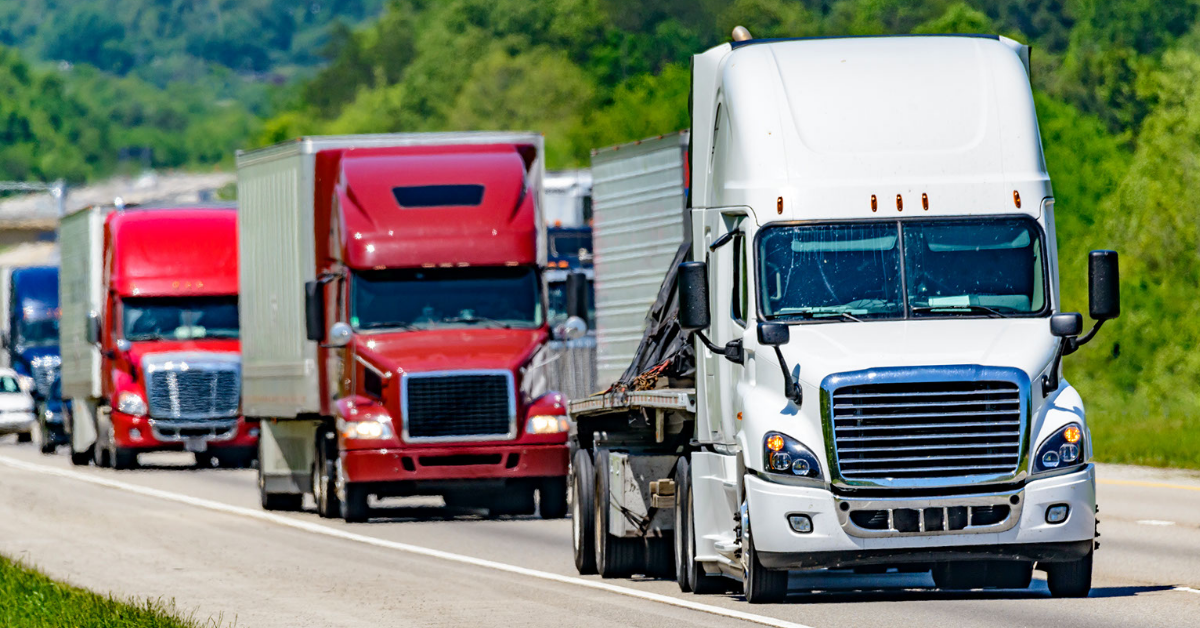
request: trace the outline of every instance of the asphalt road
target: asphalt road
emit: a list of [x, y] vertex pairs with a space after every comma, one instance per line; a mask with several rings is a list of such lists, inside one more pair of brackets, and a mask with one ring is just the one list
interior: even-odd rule
[[1025, 591], [941, 592], [927, 575], [792, 574], [787, 603], [751, 607], [738, 595], [698, 596], [680, 593], [674, 582], [642, 579], [612, 580], [577, 576], [571, 561], [570, 522], [523, 518], [493, 521], [441, 509], [439, 499], [405, 500], [379, 510], [369, 524], [352, 524], [319, 519], [315, 513], [265, 514], [258, 506], [254, 471], [194, 470], [186, 453], [145, 456], [143, 469], [123, 472], [70, 466], [65, 455], [45, 456], [8, 438], [0, 441], [0, 553], [32, 564], [55, 577], [99, 592], [173, 600], [182, 612], [240, 627], [413, 626], [747, 626], [757, 624], [819, 628], [855, 626], [1120, 626], [1200, 626], [1200, 474], [1108, 466], [1100, 468], [1101, 540], [1090, 599], [1051, 600], [1039, 572], [1032, 588]]

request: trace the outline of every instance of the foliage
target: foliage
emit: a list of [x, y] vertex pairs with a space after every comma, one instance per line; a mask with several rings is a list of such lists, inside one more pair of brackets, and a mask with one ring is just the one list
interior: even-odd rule
[[220, 626], [220, 619], [203, 622], [178, 617], [174, 604], [151, 601], [122, 601], [109, 596], [102, 596], [55, 581], [36, 571], [20, 565], [0, 555], [0, 625], [13, 628], [57, 628], [65, 626], [85, 626], [101, 628], [199, 628], [203, 626]]

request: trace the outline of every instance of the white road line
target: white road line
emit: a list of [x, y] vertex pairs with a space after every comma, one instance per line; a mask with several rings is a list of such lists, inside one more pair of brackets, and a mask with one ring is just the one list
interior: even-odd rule
[[718, 616], [779, 628], [811, 628], [805, 625], [644, 591], [593, 580], [561, 575], [424, 547], [375, 538], [269, 512], [245, 508], [114, 480], [97, 475], [26, 462], [0, 455], [0, 463], [23, 470], [76, 480], [137, 494], [272, 523], [317, 534], [418, 555], [556, 582], [609, 592]]
[[1158, 520], [1139, 520], [1135, 522], [1138, 524], [1152, 526], [1172, 526], [1176, 525], [1174, 521]]
[[1183, 592], [1186, 592], [1196, 594], [1200, 594], [1200, 590], [1188, 587], [1184, 587], [1176, 587], [1172, 590]]

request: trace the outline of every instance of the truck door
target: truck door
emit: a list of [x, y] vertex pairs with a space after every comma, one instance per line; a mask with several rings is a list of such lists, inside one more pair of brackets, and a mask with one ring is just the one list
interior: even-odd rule
[[[746, 241], [744, 227], [745, 214], [738, 210], [711, 210], [708, 217], [714, 240], [727, 232], [734, 232], [733, 238], [709, 253], [711, 326], [711, 341], [720, 346], [743, 339], [746, 328], [747, 285], [745, 279], [747, 272], [745, 258]], [[744, 367], [720, 355], [705, 351], [705, 396], [708, 409], [706, 420], [709, 440], [732, 445], [735, 441], [738, 383], [744, 375]]]

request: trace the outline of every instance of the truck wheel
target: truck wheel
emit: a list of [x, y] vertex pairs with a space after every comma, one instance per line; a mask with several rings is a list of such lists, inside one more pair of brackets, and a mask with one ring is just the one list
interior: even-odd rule
[[656, 578], [669, 579], [675, 577], [674, 541], [673, 534], [665, 532], [663, 537], [645, 539], [645, 575]]
[[595, 558], [598, 573], [604, 578], [626, 577], [632, 575], [643, 563], [642, 551], [643, 539], [617, 537], [608, 533], [609, 523], [611, 491], [610, 481], [611, 477], [608, 450], [601, 449], [596, 452], [594, 463], [594, 484], [595, 494], [594, 503]]
[[194, 452], [195, 466], [202, 469], [209, 469], [213, 467], [216, 460], [215, 455], [210, 451], [203, 452]]
[[347, 523], [362, 523], [368, 521], [370, 512], [368, 501], [369, 494], [365, 487], [347, 482], [344, 487], [345, 499], [341, 504], [342, 516]]
[[702, 565], [695, 560], [694, 525], [693, 509], [694, 499], [691, 485], [689, 461], [685, 458], [680, 458], [675, 467], [676, 498], [675, 515], [675, 563], [676, 579], [681, 591], [699, 594], [712, 594], [724, 592], [728, 587], [724, 577], [706, 575]]
[[260, 500], [262, 508], [269, 511], [287, 511], [292, 512], [301, 510], [303, 503], [303, 495], [296, 493], [273, 493], [265, 491], [265, 481], [260, 467], [258, 475], [258, 482], [260, 493]]
[[71, 451], [70, 456], [71, 464], [75, 466], [87, 466], [92, 462], [94, 445], [81, 452]]
[[217, 466], [221, 468], [238, 469], [249, 468], [252, 464], [257, 451], [253, 448], [247, 447], [236, 447], [232, 448], [227, 448], [215, 451], [212, 454]]
[[137, 451], [133, 449], [114, 447], [110, 449], [109, 454], [110, 460], [113, 468], [117, 470], [127, 470], [136, 468], [138, 466]]
[[769, 570], [760, 563], [754, 544], [752, 530], [749, 517], [745, 515], [742, 536], [743, 588], [746, 599], [750, 604], [771, 603], [777, 603], [786, 599], [788, 584], [788, 570]]
[[539, 500], [538, 504], [539, 514], [542, 519], [560, 519], [565, 517], [568, 508], [567, 499], [567, 485], [565, 477], [554, 477], [550, 478], [544, 478], [541, 482], [538, 490]]
[[1046, 565], [1047, 571], [1047, 583], [1052, 597], [1087, 597], [1090, 591], [1091, 585], [1094, 549], [1090, 549], [1084, 558], [1072, 562], [1052, 563]]
[[516, 481], [505, 486], [503, 490], [488, 497], [485, 502], [488, 512], [488, 517], [532, 515], [536, 509], [534, 494], [535, 489], [533, 484], [523, 481]]
[[315, 462], [312, 474], [312, 490], [318, 514], [321, 518], [337, 518], [340, 514], [340, 505], [337, 498], [335, 469], [328, 457], [328, 448], [325, 435], [332, 432], [323, 431], [318, 433], [315, 449]]
[[54, 454], [57, 446], [50, 432], [48, 427], [43, 420], [39, 419], [37, 434], [37, 443], [42, 454]]
[[31, 432], [25, 432], [17, 434], [17, 443], [29, 443], [33, 441], [33, 437]]
[[97, 442], [92, 446], [93, 457], [93, 461], [97, 467], [104, 468], [111, 466], [111, 461], [109, 449], [106, 447], [101, 445], [102, 442], [98, 435]]
[[594, 489], [594, 471], [590, 454], [587, 450], [580, 449], [576, 451], [572, 465], [572, 523], [574, 558], [577, 571], [582, 575], [597, 574], [595, 560], [594, 506], [595, 502]]

